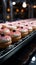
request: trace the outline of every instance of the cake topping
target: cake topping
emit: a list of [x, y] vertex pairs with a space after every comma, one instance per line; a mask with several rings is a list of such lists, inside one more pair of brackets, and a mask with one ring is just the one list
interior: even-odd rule
[[20, 24], [19, 22], [18, 24]]
[[21, 27], [22, 29], [24, 28], [22, 27]]
[[16, 30], [13, 30], [13, 32], [16, 32]]
[[2, 36], [4, 36], [3, 32], [1, 35]]
[[4, 27], [0, 28], [3, 29], [3, 28]]
[[8, 24], [11, 26], [12, 26], [12, 24]]
[[33, 24], [33, 22], [30, 23]]
[[28, 26], [27, 24], [26, 26]]

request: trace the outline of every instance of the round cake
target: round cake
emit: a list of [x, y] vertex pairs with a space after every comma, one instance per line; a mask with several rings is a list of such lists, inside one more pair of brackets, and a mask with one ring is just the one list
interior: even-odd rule
[[19, 28], [16, 30], [20, 31], [21, 35], [22, 38], [28, 35], [28, 29], [24, 27], [20, 27], [22, 28]]
[[12, 41], [11, 37], [7, 35], [1, 34], [0, 37], [0, 48], [7, 48], [10, 44], [11, 46]]
[[21, 38], [21, 33], [19, 31], [15, 30], [13, 30], [12, 32], [11, 30], [10, 36], [12, 37], [12, 41], [13, 43], [19, 41]]

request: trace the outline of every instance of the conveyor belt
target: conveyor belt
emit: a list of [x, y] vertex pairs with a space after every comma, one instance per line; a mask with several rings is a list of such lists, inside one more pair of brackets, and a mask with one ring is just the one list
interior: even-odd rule
[[18, 42], [13, 45], [12, 45], [5, 49], [0, 49], [0, 63], [4, 62], [6, 60], [11, 56], [17, 52], [24, 44], [24, 47], [27, 43], [28, 42], [36, 35], [36, 31], [34, 31], [28, 35], [24, 38], [22, 39]]

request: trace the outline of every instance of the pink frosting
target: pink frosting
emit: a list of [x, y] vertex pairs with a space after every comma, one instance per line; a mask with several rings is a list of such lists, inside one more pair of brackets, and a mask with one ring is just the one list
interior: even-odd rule
[[27, 27], [25, 27], [21, 28], [23, 27], [16, 29], [21, 32], [27, 32], [28, 31]]
[[11, 38], [10, 36], [1, 36], [0, 34], [0, 40], [4, 41], [2, 40], [4, 40], [8, 41], [12, 39]]
[[14, 31], [16, 32], [11, 31], [10, 35], [15, 36], [20, 36], [22, 34], [18, 31]]
[[0, 29], [0, 35], [2, 33], [6, 34], [10, 34], [10, 30], [7, 28], [3, 28], [5, 29]]

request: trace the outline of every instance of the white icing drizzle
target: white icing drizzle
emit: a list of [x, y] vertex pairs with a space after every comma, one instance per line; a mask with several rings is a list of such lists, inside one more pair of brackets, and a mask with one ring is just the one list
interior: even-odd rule
[[4, 32], [5, 33], [10, 33], [10, 30], [9, 29], [5, 29]]
[[29, 31], [30, 30], [34, 29], [32, 27], [28, 27]]
[[20, 34], [14, 34], [11, 36], [16, 37], [20, 36]]
[[29, 30], [25, 29], [21, 29], [23, 30], [20, 30], [20, 32], [27, 32]]

